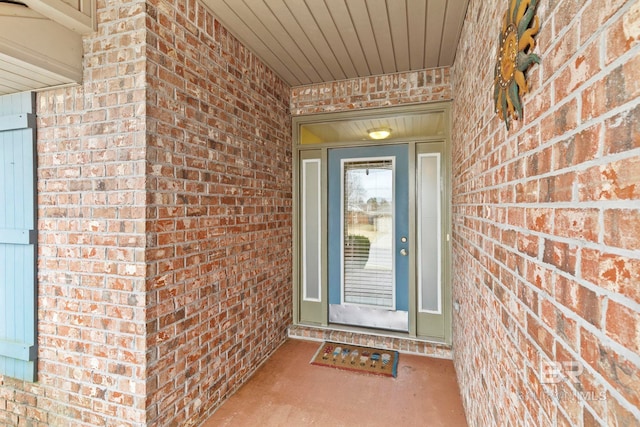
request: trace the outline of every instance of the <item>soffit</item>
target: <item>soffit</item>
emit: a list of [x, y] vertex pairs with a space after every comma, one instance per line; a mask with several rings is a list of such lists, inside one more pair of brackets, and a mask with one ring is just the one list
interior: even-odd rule
[[0, 95], [8, 94], [25, 91], [30, 91], [55, 86], [74, 83], [74, 79], [58, 74], [51, 72], [43, 67], [39, 67], [11, 56], [0, 53]]
[[80, 82], [82, 78], [82, 34], [94, 31], [95, 0], [0, 0], [0, 95], [33, 90]]
[[453, 65], [459, 38], [469, 0], [203, 0], [224, 26], [291, 86], [301, 85]]

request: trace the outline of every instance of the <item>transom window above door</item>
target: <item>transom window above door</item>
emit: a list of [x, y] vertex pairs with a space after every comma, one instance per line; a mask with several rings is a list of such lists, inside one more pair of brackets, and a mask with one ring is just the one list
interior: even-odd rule
[[383, 117], [372, 117], [347, 119], [301, 124], [299, 128], [298, 142], [302, 145], [307, 145], [327, 143], [343, 143], [384, 142], [414, 140], [420, 140], [426, 137], [445, 137], [447, 121], [444, 111], [427, 113], [390, 115]]

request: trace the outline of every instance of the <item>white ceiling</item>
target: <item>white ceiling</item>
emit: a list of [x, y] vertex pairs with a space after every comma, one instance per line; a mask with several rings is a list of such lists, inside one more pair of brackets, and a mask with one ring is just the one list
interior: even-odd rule
[[21, 4], [0, 1], [0, 95], [8, 94], [80, 82], [82, 75], [82, 40], [80, 35], [64, 27], [33, 9]]
[[292, 87], [315, 83], [452, 65], [469, 0], [203, 0], [225, 27], [264, 61]]
[[36, 66], [0, 52], [0, 95], [32, 90], [36, 90], [41, 88], [73, 83], [73, 79], [49, 71], [42, 67]]
[[[452, 65], [469, 0], [202, 0], [225, 27], [255, 53], [292, 87], [315, 83]], [[35, 56], [28, 63], [14, 55], [14, 44], [0, 29], [0, 94], [60, 85], [78, 81], [77, 77], [63, 66], [57, 68], [66, 72], [56, 72], [51, 65], [57, 59]], [[52, 23], [34, 11], [16, 4], [0, 3], [0, 21], [11, 23], [29, 22], [39, 32], [47, 33], [37, 22]], [[38, 45], [50, 40], [43, 36]], [[55, 35], [69, 37], [59, 31]], [[57, 51], [57, 56], [67, 51]], [[44, 2], [31, 2], [37, 5]]]
[[391, 135], [385, 140], [409, 141], [431, 136], [443, 136], [445, 131], [445, 115], [441, 112], [437, 111], [429, 113], [407, 114], [382, 116], [375, 118], [371, 118], [344, 120], [332, 120], [325, 122], [306, 124], [302, 125], [300, 140], [302, 144], [312, 143], [351, 142], [371, 140], [368, 136], [369, 130], [380, 128], [390, 129]]

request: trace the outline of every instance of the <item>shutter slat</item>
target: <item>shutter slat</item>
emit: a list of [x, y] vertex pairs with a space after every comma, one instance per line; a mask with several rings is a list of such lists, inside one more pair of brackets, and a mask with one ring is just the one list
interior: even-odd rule
[[35, 97], [31, 92], [0, 97], [0, 374], [28, 381], [36, 381], [37, 354], [36, 323], [36, 244], [37, 238], [35, 206], [35, 124], [34, 105]]
[[0, 116], [0, 131], [7, 131], [14, 130], [31, 128], [35, 128], [35, 115], [26, 113], [24, 114], [10, 115], [4, 116]]
[[27, 245], [31, 245], [36, 243], [36, 234], [35, 230], [23, 229], [0, 229], [0, 244], [8, 244]]
[[4, 340], [0, 340], [0, 356], [3, 356], [19, 360], [26, 361], [35, 361], [37, 354], [37, 349], [35, 345], [28, 344], [24, 343]]

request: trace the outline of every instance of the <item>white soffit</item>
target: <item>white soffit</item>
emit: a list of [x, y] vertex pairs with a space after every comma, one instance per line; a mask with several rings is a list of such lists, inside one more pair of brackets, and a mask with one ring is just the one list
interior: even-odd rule
[[351, 78], [448, 66], [453, 63], [469, 0], [202, 0], [230, 32], [265, 62], [291, 86], [296, 86]]
[[0, 95], [9, 94], [19, 92], [36, 90], [48, 87], [57, 86], [66, 84], [75, 83], [73, 79], [51, 72], [45, 69], [28, 63], [7, 55], [0, 53]]
[[[0, 95], [33, 90], [80, 82], [82, 78], [82, 34], [47, 17], [23, 4], [0, 2]], [[67, 3], [54, 0], [37, 1], [39, 7], [41, 3], [55, 4], [60, 3], [67, 7]]]

